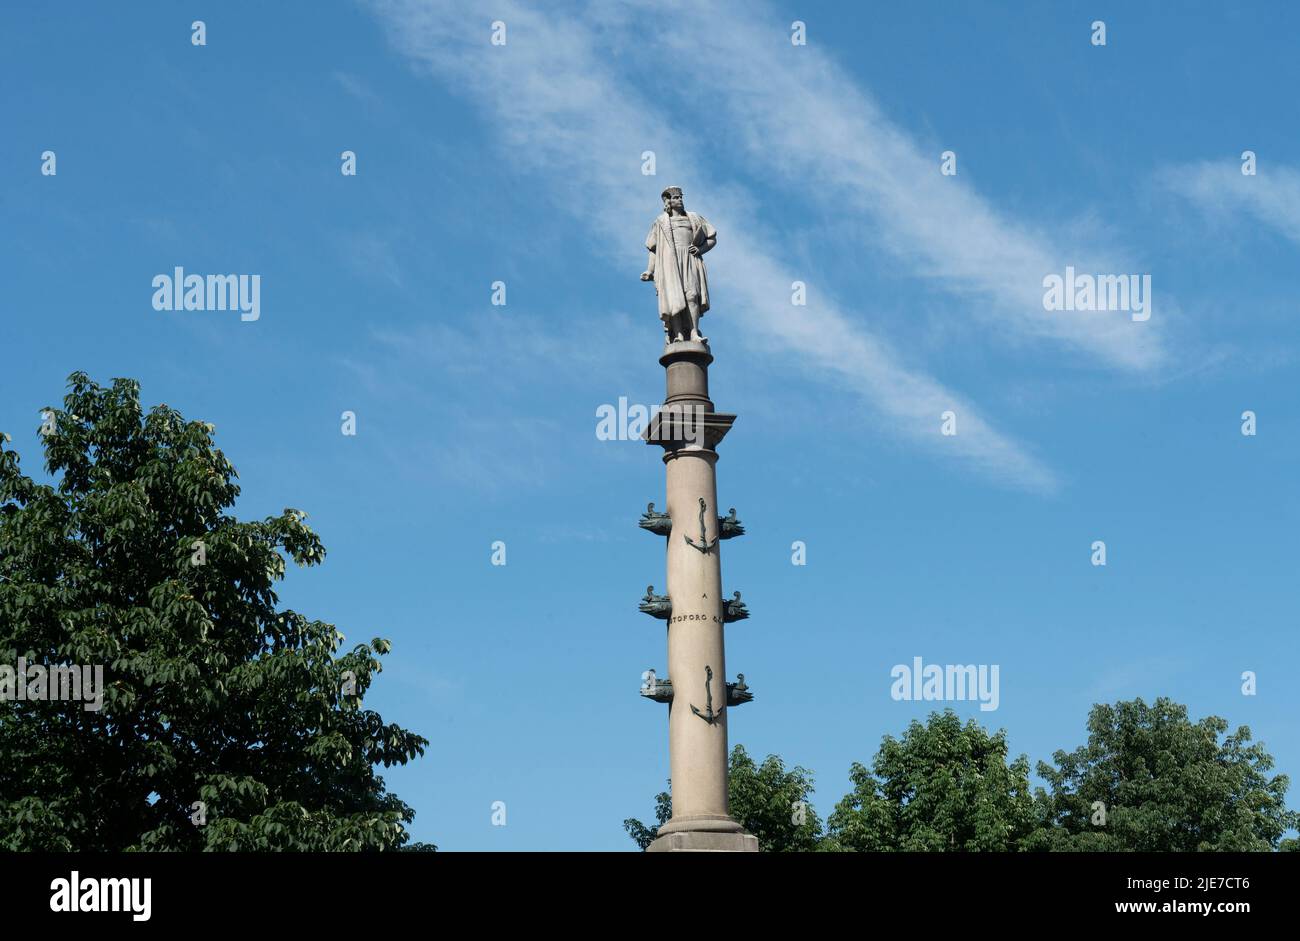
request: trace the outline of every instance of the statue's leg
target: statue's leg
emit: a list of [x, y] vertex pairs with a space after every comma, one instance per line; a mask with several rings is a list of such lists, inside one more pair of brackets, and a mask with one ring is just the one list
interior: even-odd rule
[[708, 338], [704, 336], [700, 333], [699, 326], [702, 313], [700, 309], [698, 297], [692, 295], [688, 297], [688, 311], [690, 323], [689, 326], [690, 332], [689, 337], [692, 341], [707, 342]]
[[672, 325], [673, 341], [678, 342], [685, 340], [688, 334], [688, 326], [685, 313], [672, 315]]

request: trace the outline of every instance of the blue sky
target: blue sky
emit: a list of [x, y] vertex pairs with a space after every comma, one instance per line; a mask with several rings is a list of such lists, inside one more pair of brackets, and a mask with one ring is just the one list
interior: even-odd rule
[[[289, 574], [284, 603], [337, 625], [353, 643], [384, 635], [395, 647], [367, 703], [432, 740], [425, 758], [384, 777], [418, 813], [412, 834], [448, 850], [633, 849], [620, 821], [649, 814], [668, 773], [665, 709], [637, 696], [643, 669], [665, 666], [664, 628], [635, 610], [646, 583], [664, 584], [663, 543], [635, 526], [645, 502], [664, 498], [659, 449], [595, 436], [600, 405], [661, 400], [660, 329], [641, 245], [664, 186], [675, 183], [720, 232], [710, 266], [713, 401], [740, 418], [720, 450], [719, 501], [737, 508], [749, 534], [724, 546], [724, 588], [743, 591], [752, 618], [728, 629], [728, 668], [744, 672], [757, 698], [731, 719], [732, 741], [814, 770], [822, 815], [848, 790], [847, 768], [939, 704], [893, 701], [889, 668], [908, 662], [999, 664], [1000, 708], [954, 703], [1036, 761], [1082, 743], [1092, 703], [1163, 695], [1253, 729], [1293, 779], [1300, 775], [1296, 621], [1298, 408], [1295, 270], [1300, 241], [1299, 64], [1292, 53], [1300, 12], [1288, 4], [869, 4], [795, 3], [465, 4], [382, 0], [359, 3], [149, 3], [8, 8], [0, 34], [0, 180], [5, 296], [0, 418], [31, 473], [39, 470], [38, 409], [59, 400], [69, 372], [140, 378], [144, 398], [209, 422], [240, 474], [242, 518], [302, 508], [329, 550], [323, 567]], [[1078, 271], [1152, 275], [1153, 316], [1042, 309], [1043, 276]], [[261, 275], [261, 315], [152, 309], [152, 277], [173, 270]], [[956, 412], [958, 435], [940, 435], [940, 413]], [[357, 153], [357, 176], [340, 174], [341, 151]], [[807, 283], [807, 306], [790, 304], [791, 281]], [[791, 45], [791, 21], [807, 23], [807, 46]], [[191, 45], [191, 21], [206, 22], [207, 46]], [[1091, 565], [1092, 541], [1106, 541], [1107, 566]], [[957, 176], [939, 173], [943, 150], [957, 154]], [[1241, 695], [1244, 670], [1258, 673], [1258, 695]], [[1242, 150], [1256, 152], [1257, 175], [1240, 174]], [[1092, 21], [1106, 21], [1107, 45], [1091, 45]], [[1241, 435], [1242, 411], [1257, 413], [1258, 434]], [[493, 541], [507, 543], [507, 565], [490, 565]], [[340, 433], [342, 411], [356, 412], [357, 435]], [[506, 45], [491, 45], [492, 20], [506, 22]], [[496, 800], [507, 802], [507, 826], [490, 825]], [[807, 543], [807, 565], [791, 565], [793, 541]], [[40, 174], [45, 150], [57, 154], [57, 176]], [[492, 282], [506, 282], [506, 305], [491, 305]]]

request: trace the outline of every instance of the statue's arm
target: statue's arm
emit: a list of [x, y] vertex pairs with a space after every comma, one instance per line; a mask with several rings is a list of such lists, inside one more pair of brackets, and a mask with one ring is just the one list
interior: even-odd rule
[[701, 216], [700, 221], [701, 227], [704, 235], [704, 239], [699, 247], [699, 254], [702, 255], [711, 250], [717, 244], [717, 231], [708, 221]]
[[645, 244], [648, 251], [648, 259], [645, 271], [641, 276], [642, 281], [652, 280], [655, 271], [657, 236], [657, 225], [652, 224], [651, 228], [647, 236]]

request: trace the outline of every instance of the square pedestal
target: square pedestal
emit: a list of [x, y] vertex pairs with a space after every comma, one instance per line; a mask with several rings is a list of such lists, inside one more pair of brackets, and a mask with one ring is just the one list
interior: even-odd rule
[[758, 838], [745, 832], [681, 831], [666, 834], [658, 837], [647, 847], [647, 852], [760, 852]]

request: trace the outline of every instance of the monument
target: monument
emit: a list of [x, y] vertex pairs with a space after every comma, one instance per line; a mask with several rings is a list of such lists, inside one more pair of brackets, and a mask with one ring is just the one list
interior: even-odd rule
[[680, 187], [669, 187], [662, 192], [664, 211], [655, 219], [645, 242], [650, 258], [640, 280], [654, 282], [666, 341], [659, 362], [666, 369], [667, 395], [644, 434], [647, 443], [662, 446], [666, 473], [666, 507], [661, 513], [650, 502], [638, 525], [667, 540], [666, 594], [656, 595], [652, 584], [638, 606], [642, 612], [667, 622], [667, 677], [661, 680], [649, 669], [641, 695], [668, 706], [672, 814], [647, 851], [758, 851], [758, 840], [730, 816], [728, 793], [728, 725], [731, 709], [754, 698], [740, 673], [735, 684], [726, 682], [724, 625], [749, 617], [739, 591], [724, 599], [720, 555], [721, 542], [745, 533], [733, 507], [725, 518], [718, 513], [715, 468], [718, 447], [737, 416], [716, 412], [709, 396], [707, 369], [713, 358], [699, 322], [710, 305], [703, 255], [716, 245], [717, 232], [702, 215], [686, 211]]

